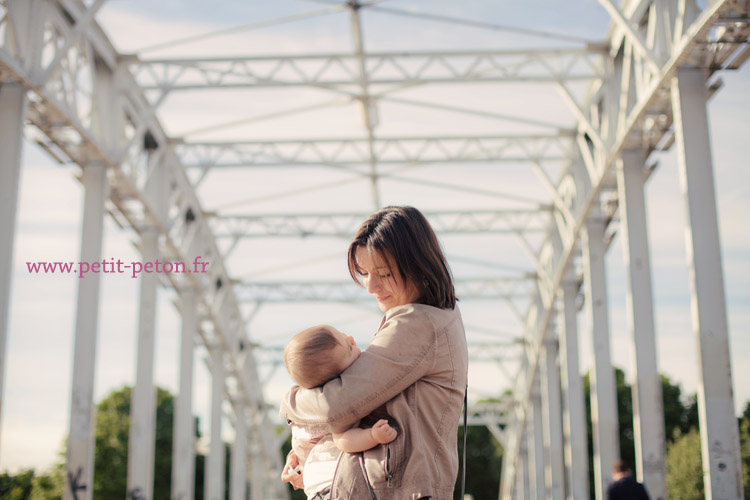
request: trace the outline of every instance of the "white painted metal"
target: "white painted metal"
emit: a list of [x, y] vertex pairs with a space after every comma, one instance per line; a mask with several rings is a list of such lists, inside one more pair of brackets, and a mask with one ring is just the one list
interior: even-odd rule
[[175, 400], [171, 490], [172, 500], [194, 500], [195, 464], [195, 430], [192, 410], [193, 404], [193, 381], [195, 337], [197, 333], [197, 321], [195, 293], [191, 288], [186, 288], [180, 292], [182, 322], [179, 373], [179, 390]]
[[[128, 494], [147, 500], [153, 499], [153, 483], [156, 421], [156, 389], [154, 385], [154, 365], [156, 340], [157, 298], [157, 289], [159, 282], [159, 275], [155, 273], [143, 273], [139, 276], [140, 282], [140, 292], [137, 349], [136, 368], [136, 382], [132, 392], [128, 457]], [[161, 155], [153, 152], [148, 159], [149, 175], [144, 188], [144, 192], [157, 220], [162, 220], [166, 217], [167, 202], [166, 168], [160, 161]], [[141, 235], [142, 243], [142, 262], [147, 263], [155, 262], [160, 258], [158, 226], [144, 228]]]
[[[549, 161], [563, 161], [567, 155], [567, 149], [575, 138], [572, 131], [560, 130], [551, 134], [479, 136], [428, 136], [422, 137], [372, 138], [372, 148], [379, 164], [395, 165], [416, 164], [497, 162], [510, 163]], [[278, 140], [231, 142], [177, 142], [174, 147], [182, 162], [188, 168], [208, 169], [242, 167], [326, 165], [340, 165], [350, 171], [369, 178], [372, 174], [366, 168], [370, 160], [370, 139], [325, 139]]]
[[[237, 345], [244, 336], [237, 298], [215, 284], [230, 283], [198, 199], [166, 134], [155, 118], [155, 109], [170, 91], [189, 88], [266, 86], [285, 87], [311, 86], [332, 92], [350, 102], [360, 99], [367, 113], [376, 110], [370, 90], [407, 84], [530, 81], [556, 84], [578, 120], [577, 151], [560, 151], [571, 165], [556, 185], [533, 156], [545, 151], [545, 159], [556, 159], [556, 152], [543, 148], [536, 150], [528, 137], [516, 139], [551, 193], [556, 210], [550, 218], [549, 207], [540, 207], [540, 227], [525, 221], [507, 227], [517, 231], [539, 278], [540, 288], [527, 294], [537, 303], [529, 309], [525, 324], [531, 359], [521, 367], [514, 396], [519, 406], [506, 427], [507, 440], [503, 492], [507, 499], [513, 482], [523, 483], [521, 439], [531, 410], [532, 381], [538, 376], [539, 358], [554, 311], [554, 298], [565, 288], [586, 221], [598, 207], [601, 191], [612, 189], [613, 169], [623, 149], [640, 150], [645, 156], [659, 147], [671, 120], [669, 84], [676, 71], [685, 63], [713, 69], [724, 66], [737, 48], [732, 37], [747, 36], [746, 0], [713, 1], [700, 13], [691, 1], [600, 1], [615, 20], [607, 46], [590, 46], [584, 50], [368, 54], [361, 43], [359, 53], [203, 60], [124, 62], [118, 69], [116, 93], [127, 98], [107, 100], [113, 108], [89, 121], [89, 112], [97, 108], [80, 82], [88, 69], [113, 71], [122, 59], [93, 19], [102, 0], [85, 3], [79, 0], [6, 0], [0, 6], [9, 10], [8, 16], [0, 16], [0, 27], [27, 42], [0, 46], [0, 81], [17, 80], [35, 93], [29, 118], [50, 143], [81, 166], [98, 160], [110, 167], [114, 190], [112, 198], [115, 216], [148, 239], [149, 228], [156, 228], [166, 253], [176, 261], [199, 255], [212, 261], [211, 275], [171, 281], [173, 286], [192, 286], [209, 326], [200, 330], [203, 343], [223, 348], [229, 377], [234, 377], [248, 414], [248, 435], [260, 442], [253, 468], [259, 471], [253, 494], [259, 498], [283, 497], [276, 486], [281, 464], [271, 430], [258, 377], [243, 377]], [[364, 176], [383, 176], [372, 161], [374, 150], [384, 163], [498, 160], [509, 156], [481, 153], [487, 138], [452, 137], [440, 139], [474, 149], [480, 156], [440, 153], [435, 138], [393, 138], [389, 145], [429, 145], [422, 157], [406, 153], [389, 156], [376, 146], [388, 142], [370, 134], [364, 156], [349, 147], [360, 139], [337, 143], [350, 156], [330, 157], [316, 153], [294, 154], [278, 141], [222, 149], [232, 160], [214, 165], [258, 164], [252, 153], [261, 150], [272, 158], [267, 163], [320, 164], [321, 159]], [[162, 147], [164, 161], [178, 167], [170, 175], [170, 219], [160, 220], [142, 187], [146, 184], [138, 159], [143, 156], [143, 134], [148, 132]], [[43, 37], [17, 23], [33, 18], [48, 27], [46, 67], [35, 57], [22, 52], [30, 47], [41, 48]], [[529, 236], [533, 229], [547, 228], [552, 219], [560, 235], [548, 238], [538, 247]], [[584, 99], [571, 90], [573, 80], [592, 83]], [[432, 108], [488, 116], [492, 114], [431, 103]], [[571, 392], [578, 376], [576, 365], [563, 370]], [[143, 88], [158, 88], [164, 91], [152, 105], [145, 98]], [[575, 396], [566, 393], [567, 417], [574, 420]], [[316, 140], [288, 140], [290, 147], [316, 146]], [[415, 105], [382, 92], [377, 99]], [[205, 152], [201, 160], [214, 160], [216, 149]], [[587, 303], [591, 303], [591, 280], [586, 280]], [[69, 54], [81, 64], [61, 64]], [[587, 178], [577, 176], [578, 166], [585, 166]], [[707, 398], [721, 392], [709, 384]], [[353, 158], [363, 164], [359, 167], [344, 164]], [[23, 16], [25, 6], [35, 11], [35, 16]], [[354, 10], [365, 5], [355, 1], [347, 5]], [[362, 96], [350, 91], [360, 83]], [[699, 104], [705, 107], [705, 95], [698, 95]], [[710, 289], [723, 291], [723, 282]], [[741, 66], [741, 57], [729, 62]], [[122, 127], [125, 114], [131, 123]], [[601, 388], [601, 373], [594, 376]], [[567, 133], [561, 144], [571, 142]]]
[[[319, 214], [298, 214], [231, 215], [211, 217], [211, 224], [216, 238], [298, 237], [306, 237], [315, 236], [351, 239], [361, 223], [369, 214]], [[550, 205], [537, 205], [532, 208], [524, 209], [457, 211], [442, 211], [426, 212], [425, 216], [438, 234], [502, 233], [519, 233], [534, 234], [545, 231], [551, 209]]]
[[579, 282], [570, 275], [567, 280], [563, 282], [559, 323], [561, 384], [562, 392], [564, 448], [567, 486], [567, 500], [589, 498], [589, 462], [586, 423], [585, 400], [583, 382], [579, 367], [579, 355], [577, 313], [577, 301]]
[[246, 500], [247, 496], [247, 438], [247, 429], [246, 416], [244, 412], [244, 406], [235, 404], [234, 406], [235, 416], [234, 423], [235, 433], [235, 437], [231, 447], [230, 470], [230, 489], [229, 496], [230, 500]]
[[[211, 274], [206, 276], [191, 276], [184, 280], [169, 275], [170, 286], [190, 286], [195, 290], [198, 307], [205, 311], [207, 328], [201, 330], [202, 341], [215, 341], [227, 348], [227, 361], [230, 374], [238, 380], [238, 391], [246, 405], [250, 400], [262, 402], [251, 409], [255, 414], [268, 413], [258, 381], [248, 384], [239, 374], [236, 333], [242, 320], [238, 304], [232, 295], [217, 308], [215, 283], [229, 283], [222, 260], [202, 212], [200, 203], [179, 161], [167, 146], [169, 141], [144, 96], [126, 69], [118, 66], [119, 56], [90, 13], [87, 5], [79, 0], [9, 0], [0, 4], [0, 30], [5, 36], [0, 42], [0, 82], [18, 81], [36, 96], [29, 106], [29, 120], [45, 137], [39, 141], [53, 157], [86, 166], [96, 163], [104, 165], [110, 170], [112, 213], [119, 223], [140, 232], [155, 228], [163, 244], [158, 255], [174, 261], [189, 262], [199, 255], [211, 264]], [[144, 135], [147, 131], [160, 147], [157, 152], [166, 166], [178, 166], [167, 171], [169, 218], [159, 218], [157, 209], [144, 191], [151, 169], [143, 168], [142, 159], [148, 154], [144, 149]], [[278, 451], [264, 446], [259, 457], [269, 481], [280, 473]], [[252, 425], [262, 428], [258, 435], [269, 434], [272, 427], [268, 418], [252, 418]], [[270, 498], [286, 498], [274, 489]], [[45, 67], [39, 56], [42, 46], [45, 51]], [[50, 61], [59, 61], [58, 68], [48, 67]], [[95, 10], [102, 2], [89, 3]], [[190, 260], [182, 252], [192, 252]], [[188, 221], [187, 212], [193, 213]]]
[[23, 131], [26, 115], [27, 100], [26, 90], [21, 84], [0, 84], [0, 149], [3, 153], [3, 165], [0, 169], [0, 423], [2, 416], [7, 336], [9, 322], [11, 275], [14, 247], [17, 204], [21, 169], [21, 158]]
[[631, 337], [634, 343], [633, 420], [636, 457], [635, 469], [638, 481], [644, 483], [650, 495], [655, 498], [666, 498], [666, 449], [661, 376], [658, 371], [651, 279], [644, 186], [645, 172], [642, 153], [637, 151], [626, 151], [617, 166], [618, 188], [624, 261], [627, 273], [627, 319]]
[[[94, 438], [95, 411], [94, 392], [99, 305], [100, 274], [90, 274], [78, 281], [78, 289], [74, 348], [70, 422], [68, 434], [63, 500], [91, 500], [93, 496]], [[91, 163], [83, 169], [84, 201], [80, 262], [100, 262], [102, 258], [103, 227], [105, 211], [105, 201], [108, 195], [106, 167], [98, 163]]]
[[[365, 302], [372, 303], [372, 299], [363, 288], [357, 287], [352, 281], [328, 282], [324, 281], [316, 282], [262, 282], [244, 281], [235, 285], [238, 302], [243, 303], [249, 302], [266, 303], [290, 303], [304, 301], [346, 302]], [[461, 298], [508, 299], [527, 297], [533, 285], [532, 279], [527, 277], [511, 278], [464, 280], [455, 280], [456, 294]]]
[[705, 491], [707, 499], [743, 499], [743, 492], [737, 421], [735, 416], [726, 308], [711, 152], [706, 104], [705, 74], [703, 69], [684, 69], [678, 71], [672, 85], [675, 130], [681, 185], [685, 200], [689, 225], [685, 235], [690, 276], [692, 322], [698, 344], [700, 370], [698, 395]]
[[205, 479], [205, 500], [223, 500], [225, 495], [225, 447], [222, 437], [222, 405], [224, 397], [225, 385], [224, 352], [217, 346], [211, 350], [211, 372], [212, 378], [210, 440], [209, 454], [206, 460]]
[[529, 485], [530, 481], [529, 474], [529, 458], [525, 442], [519, 452], [519, 464], [516, 472], [517, 476], [516, 478], [517, 486], [514, 490], [517, 494], [517, 498], [520, 500], [528, 500], [531, 498], [529, 492]]
[[563, 443], [562, 426], [560, 372], [557, 364], [558, 346], [557, 338], [553, 338], [546, 341], [543, 348], [542, 357], [541, 383], [542, 399], [542, 412], [544, 423], [544, 440], [547, 460], [545, 466], [545, 481], [547, 494], [546, 498], [553, 500], [562, 500], [565, 496]]
[[[369, 53], [365, 55], [366, 65], [370, 70], [367, 76], [370, 85], [461, 82], [533, 82], [588, 81], [606, 77], [605, 71], [599, 63], [606, 53], [604, 47], [592, 45], [583, 49], [431, 52], [387, 53]], [[355, 53], [296, 56], [226, 57], [206, 59], [191, 58], [181, 59], [132, 59], [127, 61], [141, 88], [171, 91], [195, 89], [220, 86], [224, 88], [239, 87], [313, 86], [332, 89], [353, 84], [351, 75], [357, 75], [359, 62]], [[279, 78], [276, 74], [284, 74], [285, 78]]]
[[530, 486], [531, 498], [537, 500], [544, 500], [547, 496], [545, 480], [545, 465], [546, 461], [544, 443], [544, 435], [543, 431], [544, 423], [544, 417], [542, 407], [542, 398], [539, 373], [534, 383], [534, 391], [532, 394], [532, 417], [529, 421], [530, 428], [528, 432], [529, 436], [529, 456], [533, 458], [529, 461], [530, 469]]
[[615, 378], [611, 360], [609, 334], [604, 237], [604, 222], [601, 217], [592, 217], [587, 221], [582, 240], [584, 267], [584, 278], [586, 311], [592, 336], [594, 368], [590, 373], [591, 403], [591, 414], [593, 433], [594, 475], [597, 500], [604, 500], [607, 487], [611, 482], [611, 469], [614, 463], [619, 457], [619, 434]]

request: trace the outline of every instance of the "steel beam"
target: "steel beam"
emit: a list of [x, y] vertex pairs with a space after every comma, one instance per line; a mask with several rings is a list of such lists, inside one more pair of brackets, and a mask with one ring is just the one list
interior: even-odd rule
[[690, 275], [692, 323], [698, 344], [699, 370], [698, 402], [706, 499], [743, 499], [742, 472], [738, 426], [735, 411], [731, 371], [730, 351], [716, 202], [706, 102], [705, 73], [702, 69], [685, 68], [678, 71], [672, 82], [672, 97], [680, 179], [687, 212], [686, 250]]
[[[430, 52], [394, 53], [373, 53], [363, 54], [370, 85], [391, 85], [435, 83], [525, 82], [590, 81], [605, 78], [604, 65], [600, 63], [607, 53], [603, 45], [582, 49]], [[143, 59], [133, 56], [125, 60], [142, 89], [168, 91], [213, 88], [312, 86], [318, 88], [352, 87], [357, 84], [359, 59], [355, 53], [295, 56], [261, 56], [169, 59]]]
[[205, 500], [223, 500], [225, 496], [225, 449], [222, 437], [222, 403], [224, 398], [225, 384], [224, 354], [220, 346], [215, 346], [210, 349], [211, 357], [211, 374], [212, 378], [211, 401], [211, 425], [209, 454], [206, 461], [205, 488]]
[[605, 222], [599, 217], [593, 217], [587, 220], [582, 243], [583, 251], [586, 312], [591, 330], [593, 350], [594, 369], [590, 372], [591, 404], [591, 415], [593, 431], [594, 475], [597, 500], [605, 500], [607, 487], [611, 482], [611, 468], [620, 455], [618, 418], [614, 372], [611, 362], [607, 298], [604, 236]]
[[[366, 290], [349, 281], [335, 282], [260, 282], [244, 281], [235, 285], [236, 294], [240, 303], [322, 302], [371, 302], [372, 298], [367, 294]], [[523, 278], [488, 278], [469, 280], [455, 280], [456, 294], [463, 299], [469, 298], [476, 299], [495, 299], [500, 298], [507, 299], [527, 297], [533, 283], [531, 279]]]
[[530, 475], [530, 498], [534, 500], [544, 500], [546, 497], [545, 470], [545, 451], [544, 447], [542, 398], [539, 378], [541, 374], [537, 373], [532, 394], [531, 405], [531, 417], [529, 420], [528, 441], [530, 461], [529, 459]]
[[[359, 226], [369, 215], [365, 213], [318, 213], [299, 214], [281, 214], [214, 216], [210, 220], [215, 238], [296, 237], [337, 237], [351, 239]], [[536, 233], [544, 231], [551, 212], [551, 206], [544, 205], [527, 209], [448, 211], [425, 212], [425, 216], [437, 234]]]
[[578, 281], [569, 276], [562, 286], [559, 324], [560, 358], [563, 416], [564, 451], [567, 485], [567, 500], [589, 499], [589, 466], [584, 389], [579, 366], [579, 354], [577, 312]]
[[23, 143], [23, 132], [26, 115], [27, 101], [26, 90], [21, 84], [0, 83], [0, 149], [3, 153], [3, 165], [0, 169], [0, 424], [2, 416], [7, 334], [9, 328], [10, 292], [12, 276], [16, 218], [21, 167], [21, 155]]
[[633, 420], [636, 457], [635, 467], [638, 481], [644, 483], [650, 495], [656, 498], [666, 497], [666, 444], [665, 439], [662, 384], [657, 365], [657, 351], [654, 322], [650, 261], [644, 188], [645, 174], [643, 153], [635, 151], [624, 152], [617, 169], [624, 265], [627, 272], [627, 317], [630, 335], [634, 344]]
[[175, 401], [172, 471], [171, 490], [173, 499], [193, 500], [194, 496], [195, 462], [195, 433], [192, 409], [193, 393], [194, 351], [197, 328], [196, 302], [195, 293], [190, 287], [180, 291], [180, 310], [182, 318], [182, 326], [180, 348], [179, 389]]
[[519, 462], [516, 473], [516, 487], [513, 492], [518, 492], [517, 499], [531, 500], [530, 489], [531, 478], [529, 473], [530, 463], [529, 464], [530, 459], [527, 445], [525, 440], [521, 437], [522, 441], [521, 449], [519, 451]]
[[[144, 500], [151, 500], [153, 496], [153, 479], [156, 421], [156, 389], [154, 385], [154, 363], [156, 343], [157, 293], [159, 282], [159, 275], [155, 273], [143, 273], [140, 277], [140, 292], [135, 386], [132, 393], [128, 458], [128, 495], [135, 495]], [[154, 211], [154, 216], [159, 220], [164, 220], [166, 215], [168, 192], [163, 165], [158, 154], [152, 154], [149, 159], [149, 175], [144, 190], [148, 202]], [[159, 244], [159, 228], [153, 225], [142, 230], [141, 236], [142, 262], [154, 262], [160, 257]]]
[[[65, 484], [62, 500], [91, 500], [93, 496], [94, 436], [94, 419], [95, 413], [94, 392], [99, 306], [100, 274], [90, 274], [78, 281], [77, 303], [69, 431], [67, 441]], [[84, 200], [80, 262], [98, 262], [102, 260], [103, 227], [105, 212], [105, 201], [108, 197], [106, 166], [93, 163], [83, 168]]]
[[562, 428], [560, 372], [557, 365], [558, 345], [557, 339], [553, 337], [545, 342], [543, 349], [541, 368], [542, 414], [544, 418], [544, 439], [547, 461], [545, 465], [545, 481], [547, 494], [546, 498], [553, 500], [563, 500], [565, 496], [563, 443]]
[[235, 403], [234, 407], [235, 417], [234, 421], [235, 437], [231, 447], [230, 466], [230, 483], [229, 500], [246, 500], [247, 496], [247, 424], [244, 405]]
[[410, 136], [332, 139], [311, 139], [228, 142], [176, 142], [174, 147], [182, 162], [188, 168], [213, 168], [325, 165], [342, 165], [359, 172], [365, 177], [372, 174], [363, 167], [370, 165], [374, 154], [378, 165], [424, 164], [492, 162], [515, 163], [553, 161], [564, 162], [569, 145], [575, 140], [574, 134], [565, 131], [553, 134], [505, 135], [470, 135], [410, 137]]

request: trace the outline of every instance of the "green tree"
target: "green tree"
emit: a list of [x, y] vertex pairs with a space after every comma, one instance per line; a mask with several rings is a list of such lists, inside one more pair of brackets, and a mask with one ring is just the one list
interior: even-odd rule
[[678, 435], [669, 448], [667, 454], [667, 488], [670, 498], [685, 500], [699, 500], [704, 498], [704, 488], [702, 471], [700, 436], [698, 429], [694, 428], [684, 435]]
[[747, 402], [743, 413], [739, 420], [741, 449], [741, 458], [743, 469], [743, 475], [744, 495], [746, 499], [750, 499], [750, 402]]
[[33, 485], [34, 469], [26, 469], [14, 475], [10, 475], [8, 472], [0, 474], [0, 499], [5, 500], [29, 500]]
[[[501, 467], [502, 467], [502, 449], [486, 426], [467, 426], [466, 480], [466, 493], [472, 495], [475, 500], [494, 500], [498, 498]], [[460, 468], [454, 492], [454, 500], [460, 500], [461, 484], [461, 471]], [[458, 435], [458, 442], [459, 460], [461, 460], [463, 449], [463, 428], [459, 426]]]
[[[673, 384], [669, 378], [661, 375], [664, 416], [665, 420], [665, 437], [668, 445], [680, 436], [698, 426], [697, 402], [694, 396], [683, 402], [681, 387], [677, 384]], [[635, 461], [635, 443], [634, 436], [632, 386], [626, 382], [624, 371], [614, 367], [617, 397], [620, 450], [620, 457], [633, 468]], [[589, 472], [590, 494], [593, 499], [594, 493], [593, 444], [590, 397], [590, 380], [588, 372], [584, 377], [584, 386], [587, 420], [587, 432], [589, 455]]]
[[63, 462], [61, 461], [56, 464], [46, 473], [40, 475], [36, 475], [33, 479], [33, 488], [29, 500], [61, 500], [62, 498], [64, 485]]
[[[94, 475], [94, 497], [103, 500], [119, 500], [126, 497], [127, 489], [128, 446], [130, 417], [131, 387], [125, 387], [112, 392], [100, 402], [97, 408], [97, 415], [95, 436], [96, 444]], [[157, 388], [154, 481], [153, 498], [170, 498], [171, 482], [172, 435], [174, 399], [169, 392], [161, 388]]]

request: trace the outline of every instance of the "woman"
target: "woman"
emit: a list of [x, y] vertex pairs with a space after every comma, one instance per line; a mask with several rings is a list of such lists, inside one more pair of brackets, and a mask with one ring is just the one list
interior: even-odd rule
[[[399, 434], [394, 441], [359, 454], [342, 453], [332, 484], [329, 500], [367, 499], [392, 500], [420, 499], [451, 500], [458, 470], [457, 429], [465, 392], [468, 361], [465, 334], [455, 295], [451, 274], [436, 236], [423, 215], [413, 207], [387, 207], [373, 214], [362, 224], [349, 247], [348, 263], [351, 276], [374, 296], [385, 315], [369, 346], [350, 367], [338, 377], [315, 389], [293, 388], [282, 403], [280, 415], [291, 423], [312, 426], [326, 424], [335, 432], [341, 432], [361, 421], [386, 417]], [[295, 483], [296, 457], [288, 459], [281, 479]]]

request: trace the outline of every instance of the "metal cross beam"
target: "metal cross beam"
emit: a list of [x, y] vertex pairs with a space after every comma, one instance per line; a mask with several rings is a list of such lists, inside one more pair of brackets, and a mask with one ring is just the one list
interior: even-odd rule
[[[481, 162], [528, 162], [561, 161], [567, 158], [567, 153], [575, 141], [575, 134], [571, 131], [561, 131], [557, 134], [539, 135], [458, 136], [412, 137], [377, 137], [372, 140], [372, 151], [378, 164], [458, 163]], [[349, 139], [315, 139], [227, 142], [188, 142], [175, 144], [175, 149], [185, 167], [216, 168], [321, 165], [341, 165], [358, 166], [369, 165], [371, 159], [370, 140], [366, 138]]]
[[[605, 77], [605, 65], [601, 64], [606, 54], [606, 46], [592, 45], [585, 49], [481, 51], [386, 53], [364, 54], [368, 83], [372, 85], [493, 82], [544, 82], [600, 80]], [[140, 59], [136, 55], [124, 59], [142, 89], [148, 90], [157, 89], [165, 91], [217, 88], [310, 86], [334, 88], [357, 85], [360, 73], [359, 60], [353, 53], [294, 56], [265, 56], [165, 59]]]
[[[360, 224], [370, 214], [360, 213], [348, 214], [297, 214], [237, 215], [217, 216], [210, 218], [215, 238], [294, 237], [317, 236], [351, 238]], [[545, 230], [552, 208], [547, 205], [532, 209], [425, 212], [425, 215], [436, 232], [440, 234], [463, 233], [538, 233]]]
[[[275, 303], [290, 302], [321, 302], [332, 303], [337, 302], [348, 303], [373, 301], [366, 290], [349, 281], [332, 282], [251, 282], [245, 281], [234, 285], [234, 290], [237, 295], [239, 302]], [[517, 277], [513, 278], [486, 278], [470, 280], [455, 280], [456, 295], [462, 299], [507, 299], [528, 297], [533, 286], [533, 277]]]

